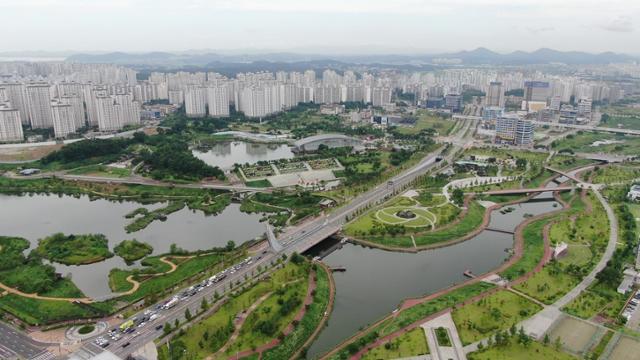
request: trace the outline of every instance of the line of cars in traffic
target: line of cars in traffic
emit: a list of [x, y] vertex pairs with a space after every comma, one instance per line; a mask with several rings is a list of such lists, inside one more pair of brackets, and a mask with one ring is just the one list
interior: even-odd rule
[[[135, 330], [144, 327], [148, 323], [156, 321], [162, 317], [161, 312], [166, 311], [174, 307], [180, 302], [188, 299], [199, 292], [221, 281], [230, 275], [234, 274], [245, 266], [252, 264], [254, 260], [259, 260], [262, 256], [260, 255], [254, 258], [248, 257], [236, 264], [185, 290], [166, 301], [155, 305], [152, 309], [148, 309], [140, 316], [134, 317], [126, 321], [119, 326], [108, 331], [106, 336], [100, 336], [95, 339], [94, 343], [100, 347], [105, 348], [109, 346], [111, 341], [116, 342], [126, 337], [126, 341], [121, 345], [124, 348], [130, 345], [129, 341], [140, 335], [140, 332]], [[159, 324], [154, 327], [156, 331], [162, 330], [163, 324]]]

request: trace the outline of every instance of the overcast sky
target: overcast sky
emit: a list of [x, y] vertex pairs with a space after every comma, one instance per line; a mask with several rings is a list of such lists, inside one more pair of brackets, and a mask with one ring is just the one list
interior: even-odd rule
[[172, 51], [194, 49], [235, 50], [279, 50], [322, 53], [378, 53], [385, 52], [408, 53], [463, 50], [483, 46], [497, 51], [530, 50], [545, 47], [561, 50], [610, 51], [640, 54], [640, 0], [0, 0], [0, 51], [44, 50], [105, 51]]

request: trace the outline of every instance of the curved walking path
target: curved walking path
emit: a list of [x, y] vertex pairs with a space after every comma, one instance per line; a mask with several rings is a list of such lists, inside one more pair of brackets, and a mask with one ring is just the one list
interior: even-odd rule
[[[313, 293], [315, 290], [317, 285], [313, 273], [309, 277], [308, 282], [309, 282], [306, 296], [300, 309], [297, 313], [292, 322], [288, 324], [282, 332], [285, 337], [295, 330], [295, 323], [299, 323], [306, 313], [306, 306], [313, 303]], [[257, 354], [261, 357], [262, 353], [277, 346], [281, 341], [278, 337], [269, 342], [258, 347], [254, 350], [247, 350], [236, 353], [236, 358], [241, 358]], [[239, 331], [240, 327], [236, 330]]]
[[[32, 299], [50, 301], [75, 302], [79, 302], [87, 304], [93, 303], [94, 299], [87, 297], [77, 297], [73, 298], [67, 297], [51, 297], [38, 295], [37, 293], [26, 293], [15, 288], [10, 287], [0, 282], [0, 289], [2, 289], [3, 293], [10, 294]], [[162, 273], [148, 274], [149, 276], [154, 277], [168, 274], [174, 272], [178, 266], [166, 258], [180, 258], [189, 259], [195, 257], [195, 255], [192, 256], [166, 256], [159, 259], [162, 262], [170, 266], [170, 270]], [[139, 289], [141, 284], [133, 278], [135, 275], [129, 275], [126, 279], [126, 281], [132, 284], [132, 288], [124, 292], [114, 294], [113, 297], [118, 297], [132, 294]]]
[[229, 347], [233, 344], [240, 334], [241, 329], [245, 322], [248, 318], [257, 308], [261, 304], [269, 298], [274, 292], [268, 292], [255, 301], [247, 310], [242, 312], [236, 319], [235, 324], [235, 329], [233, 333], [227, 342], [212, 356], [205, 358], [208, 360], [213, 359], [216, 355], [224, 353]]
[[[141, 284], [140, 282], [134, 279], [134, 274], [127, 276], [126, 281], [132, 284], [132, 288], [124, 292], [116, 293], [112, 297], [118, 297], [130, 295], [136, 292], [139, 288]], [[158, 260], [170, 266], [170, 269], [166, 272], [150, 274], [144, 274], [151, 277], [155, 277], [169, 274], [174, 272], [179, 266], [167, 259], [169, 257], [163, 257]], [[168, 256], [173, 258], [177, 258], [190, 259], [196, 256]]]

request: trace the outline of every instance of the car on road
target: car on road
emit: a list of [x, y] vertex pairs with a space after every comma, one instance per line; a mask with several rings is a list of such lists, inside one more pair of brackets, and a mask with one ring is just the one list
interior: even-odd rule
[[130, 344], [130, 342], [127, 342], [123, 344], [122, 343], [121, 347], [124, 348], [128, 347]]

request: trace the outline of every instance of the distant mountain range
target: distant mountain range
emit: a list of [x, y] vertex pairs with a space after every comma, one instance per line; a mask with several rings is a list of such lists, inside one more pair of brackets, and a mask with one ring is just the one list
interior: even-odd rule
[[285, 52], [256, 54], [232, 55], [212, 52], [192, 53], [151, 52], [147, 53], [133, 53], [117, 52], [98, 54], [77, 54], [67, 57], [68, 61], [87, 63], [109, 63], [147, 67], [165, 67], [170, 68], [193, 67], [213, 68], [217, 66], [227, 66], [253, 68], [258, 64], [270, 68], [276, 65], [297, 68], [296, 64], [301, 66], [306, 65], [324, 66], [337, 65], [355, 65], [359, 64], [368, 65], [376, 64], [381, 65], [407, 65], [422, 66], [434, 63], [434, 59], [440, 62], [455, 63], [466, 65], [527, 65], [557, 63], [562, 63], [571, 65], [584, 64], [603, 64], [617, 62], [639, 61], [638, 57], [610, 52], [596, 54], [574, 51], [565, 52], [544, 48], [531, 52], [517, 51], [505, 54], [498, 53], [485, 48], [479, 48], [475, 50], [438, 54], [394, 55], [328, 55], [289, 53]]

